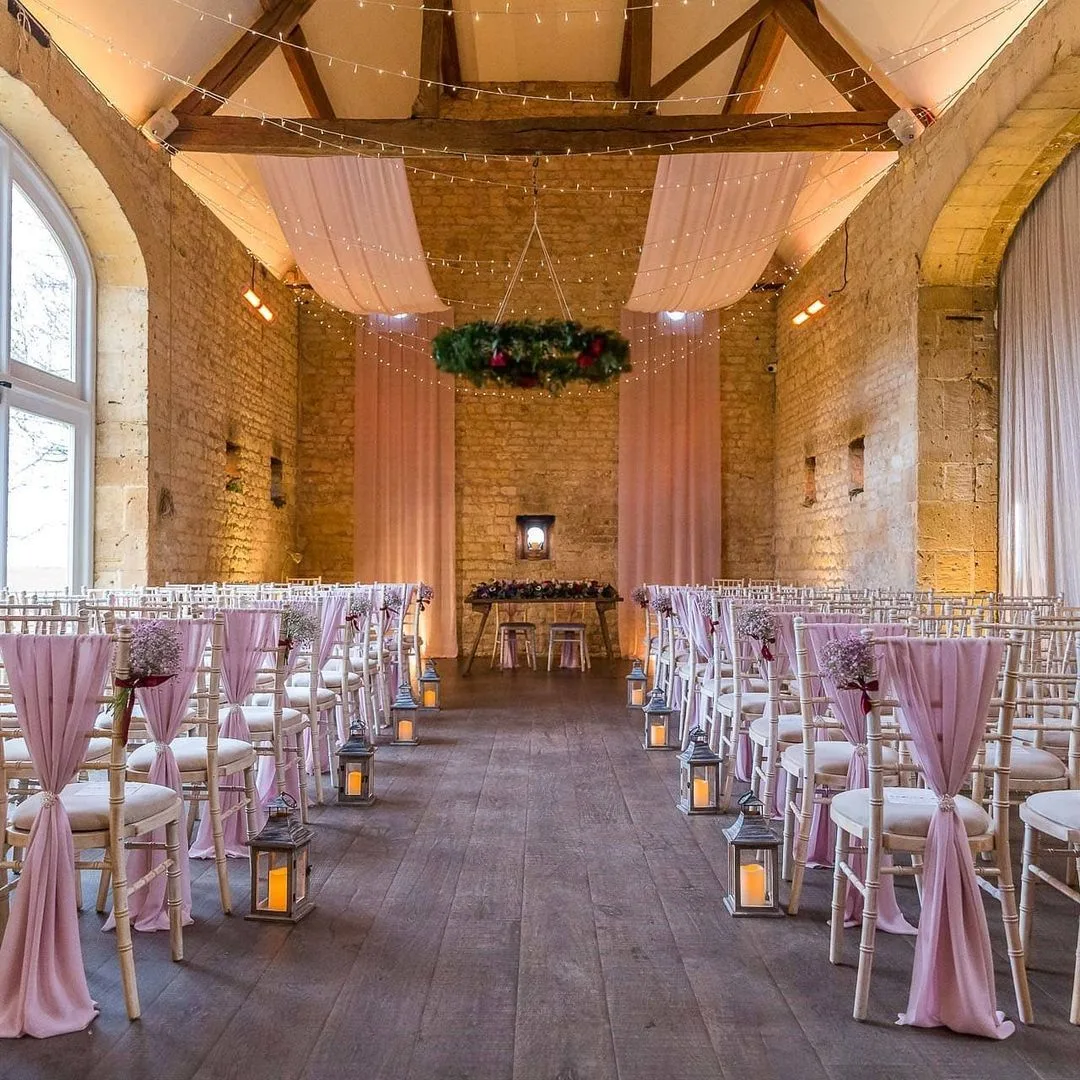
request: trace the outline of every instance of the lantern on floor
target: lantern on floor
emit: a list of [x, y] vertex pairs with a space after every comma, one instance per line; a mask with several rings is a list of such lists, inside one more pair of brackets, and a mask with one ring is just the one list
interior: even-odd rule
[[627, 691], [627, 706], [633, 708], [644, 707], [647, 682], [647, 676], [640, 660], [635, 659], [630, 674], [626, 677]]
[[436, 710], [441, 709], [441, 681], [433, 659], [427, 659], [423, 674], [419, 677], [420, 703], [423, 708]]
[[656, 687], [649, 693], [647, 704], [643, 707], [644, 723], [644, 735], [643, 744], [646, 750], [673, 750], [678, 748], [672, 743], [673, 729], [671, 719], [676, 710], [668, 706], [662, 688]]
[[314, 836], [313, 830], [292, 818], [297, 803], [287, 795], [283, 794], [274, 799], [268, 806], [268, 820], [262, 831], [248, 842], [250, 850], [251, 882], [250, 912], [245, 918], [253, 920], [296, 923], [315, 908], [310, 896], [310, 875], [309, 846]]
[[780, 837], [765, 816], [763, 803], [751, 792], [747, 792], [738, 801], [741, 811], [736, 823], [723, 830], [728, 843], [728, 893], [724, 899], [725, 907], [735, 917], [778, 915], [782, 914], [779, 904], [779, 857]]
[[415, 745], [419, 744], [418, 717], [418, 707], [408, 683], [399, 684], [397, 696], [391, 707], [393, 734], [392, 743], [396, 745]]
[[375, 747], [368, 741], [365, 725], [360, 721], [351, 726], [348, 740], [342, 744], [337, 753], [338, 763], [338, 802], [344, 804], [369, 805], [375, 801], [374, 786], [374, 763]]
[[680, 797], [678, 806], [681, 811], [688, 814], [717, 814], [719, 810], [719, 780], [720, 756], [709, 747], [707, 732], [699, 726], [690, 731], [688, 747], [680, 754]]

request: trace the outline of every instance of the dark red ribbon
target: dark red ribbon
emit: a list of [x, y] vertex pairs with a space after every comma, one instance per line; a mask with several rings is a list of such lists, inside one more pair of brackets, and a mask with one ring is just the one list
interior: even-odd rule
[[773, 661], [775, 658], [768, 646], [768, 642], [763, 642], [761, 648], [763, 659], [767, 661]]
[[121, 723], [120, 733], [122, 740], [126, 744], [128, 737], [135, 701], [134, 690], [138, 688], [153, 687], [160, 685], [172, 678], [173, 674], [153, 675], [136, 678], [117, 678], [113, 681], [116, 687], [126, 689], [130, 691], [126, 696]]

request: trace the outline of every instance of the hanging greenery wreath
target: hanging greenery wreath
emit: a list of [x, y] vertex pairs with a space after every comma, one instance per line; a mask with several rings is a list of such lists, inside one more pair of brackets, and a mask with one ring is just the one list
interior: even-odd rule
[[478, 321], [441, 331], [434, 339], [432, 348], [436, 366], [439, 370], [464, 377], [477, 386], [492, 383], [524, 388], [542, 387], [555, 394], [573, 380], [601, 384], [611, 382], [630, 370], [628, 341], [619, 334], [571, 321], [494, 322]]

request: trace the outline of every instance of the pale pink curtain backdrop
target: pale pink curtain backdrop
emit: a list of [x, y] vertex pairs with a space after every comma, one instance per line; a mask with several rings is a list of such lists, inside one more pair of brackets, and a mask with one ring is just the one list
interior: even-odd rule
[[1073, 155], [1052, 179], [1018, 227], [1003, 264], [1001, 277], [1000, 440], [1000, 578], [1002, 590], [1019, 595], [1063, 594], [1068, 604], [1080, 604], [1080, 560], [1075, 559], [1075, 541], [1080, 525], [1080, 306], [1080, 157]]
[[422, 630], [427, 656], [457, 656], [455, 561], [456, 533], [455, 466], [455, 394], [453, 377], [438, 374], [431, 355], [431, 338], [449, 322], [446, 316], [413, 315], [399, 320], [377, 315], [358, 321], [356, 365], [355, 514], [355, 574], [359, 581], [426, 582], [434, 588], [434, 599], [423, 615]]
[[662, 158], [656, 176], [643, 248], [628, 309], [645, 312], [713, 310], [737, 302], [759, 279], [785, 233], [812, 157], [799, 153], [740, 154], [681, 154]]
[[719, 318], [716, 312], [694, 313], [677, 324], [662, 316], [623, 311], [622, 330], [630, 342], [634, 373], [619, 380], [619, 474], [618, 585], [625, 602], [619, 606], [620, 645], [625, 653], [633, 649], [640, 638], [640, 610], [629, 601], [632, 588], [643, 582], [673, 584], [708, 584], [721, 573], [721, 389], [718, 336]]
[[438, 311], [446, 308], [434, 288], [418, 232], [403, 163], [401, 159], [345, 156], [316, 158], [258, 157], [260, 172], [276, 216], [301, 271], [318, 293], [335, 306], [354, 313]]

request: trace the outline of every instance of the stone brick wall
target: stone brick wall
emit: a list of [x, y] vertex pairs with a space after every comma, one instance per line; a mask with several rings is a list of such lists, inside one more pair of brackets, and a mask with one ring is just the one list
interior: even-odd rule
[[[295, 535], [297, 321], [290, 291], [269, 277], [261, 284], [276, 319], [267, 327], [239, 296], [251, 274], [248, 256], [229, 231], [173, 174], [168, 159], [112, 109], [58, 50], [21, 39], [13, 19], [0, 15], [0, 68], [13, 76], [3, 98], [17, 105], [0, 117], [67, 201], [91, 247], [99, 286], [98, 465], [100, 478], [95, 525], [95, 577], [102, 584], [215, 579], [255, 579], [279, 576]], [[225, 440], [239, 443], [242, 493], [225, 492]], [[283, 460], [285, 507], [274, 507], [269, 498], [269, 456]]]

